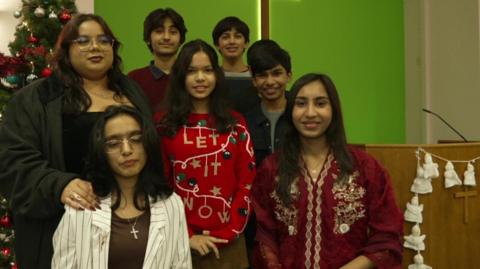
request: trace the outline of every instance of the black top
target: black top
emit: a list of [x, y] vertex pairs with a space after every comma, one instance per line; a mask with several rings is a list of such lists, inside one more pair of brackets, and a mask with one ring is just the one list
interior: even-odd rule
[[260, 103], [260, 98], [257, 93], [256, 88], [253, 86], [251, 78], [246, 78], [226, 77], [226, 83], [229, 90], [228, 97], [231, 107], [238, 112], [245, 116], [245, 113], [250, 110], [254, 106]]
[[83, 112], [77, 115], [69, 114], [63, 114], [62, 120], [63, 128], [63, 140], [64, 158], [67, 171], [79, 174], [82, 174], [85, 165], [85, 161], [88, 151], [88, 147], [93, 126], [101, 114], [103, 112]]

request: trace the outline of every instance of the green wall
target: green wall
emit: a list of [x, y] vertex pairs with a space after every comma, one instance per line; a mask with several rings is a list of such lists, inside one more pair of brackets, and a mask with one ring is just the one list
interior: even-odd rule
[[293, 1], [271, 0], [271, 36], [291, 52], [295, 77], [313, 71], [328, 73], [332, 77], [341, 96], [348, 137], [351, 142], [366, 143], [405, 143], [404, 110], [404, 63], [403, 34], [403, 0], [365, 0], [361, 1], [351, 0], [301, 0]]
[[[398, 0], [270, 0], [270, 37], [280, 43], [292, 56], [294, 79], [308, 72], [323, 72], [329, 74], [335, 82], [340, 93], [349, 141], [353, 143], [405, 143], [405, 138], [403, 16], [403, 0]], [[95, 12], [105, 18], [123, 44], [122, 56], [124, 60], [124, 70], [128, 71], [134, 68], [146, 65], [151, 57], [142, 39], [143, 18], [152, 10], [159, 7], [173, 7], [184, 17], [188, 29], [187, 40], [201, 38], [211, 43], [211, 31], [218, 20], [226, 16], [233, 15], [240, 17], [249, 24], [251, 31], [251, 41], [258, 39], [258, 12], [259, 0], [171, 0], [159, 1], [141, 0], [133, 1], [121, 0], [115, 1], [95, 0]]]
[[[95, 13], [104, 17], [118, 38], [123, 43], [122, 54], [125, 72], [140, 67], [145, 66], [152, 58], [149, 50], [143, 41], [143, 22], [146, 16], [154, 9], [170, 7], [176, 10], [184, 18], [187, 29], [186, 41], [194, 39], [200, 38], [213, 45], [211, 32], [218, 21], [223, 18], [230, 15], [234, 15], [245, 21], [249, 26], [251, 30], [251, 40], [258, 40], [257, 30], [258, 26], [257, 19], [257, 0], [223, 0], [219, 1], [205, 0], [119, 0], [112, 1], [101, 0], [95, 0]], [[232, 6], [236, 6], [233, 11]], [[115, 6], [111, 5], [115, 2]]]

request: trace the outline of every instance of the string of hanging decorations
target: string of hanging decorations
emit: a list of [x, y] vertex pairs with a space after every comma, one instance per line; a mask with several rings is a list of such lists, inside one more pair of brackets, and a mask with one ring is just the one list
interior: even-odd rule
[[[475, 163], [480, 160], [480, 156], [467, 160], [450, 160], [439, 155], [431, 153], [420, 147], [415, 152], [417, 160], [417, 168], [416, 175], [409, 190], [414, 194], [410, 201], [406, 205], [406, 209], [404, 213], [404, 219], [408, 222], [415, 223], [411, 229], [411, 234], [404, 236], [404, 247], [413, 250], [417, 252], [413, 259], [414, 263], [409, 265], [407, 269], [431, 269], [432, 267], [425, 264], [421, 251], [425, 251], [425, 242], [426, 234], [422, 234], [420, 226], [423, 221], [423, 217], [422, 213], [425, 205], [419, 203], [419, 195], [432, 193], [432, 179], [440, 178], [439, 164], [433, 160], [441, 160], [445, 162], [445, 167], [443, 175], [444, 181], [444, 188], [447, 189], [455, 186], [462, 185], [466, 187], [472, 187], [476, 186]], [[455, 168], [455, 163], [467, 163], [466, 169], [463, 173], [463, 182]]]

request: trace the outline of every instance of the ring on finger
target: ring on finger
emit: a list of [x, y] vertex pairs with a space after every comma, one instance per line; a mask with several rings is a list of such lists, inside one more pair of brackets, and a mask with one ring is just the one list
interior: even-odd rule
[[80, 201], [81, 199], [80, 194], [79, 196], [76, 192], [72, 192], [70, 196], [72, 199], [73, 200]]
[[76, 210], [84, 209], [82, 205], [76, 201], [74, 200], [76, 199], [70, 198], [70, 206], [73, 208], [78, 209]]
[[74, 195], [70, 195], [67, 199], [68, 203], [69, 206], [73, 208], [76, 208], [76, 203], [73, 197], [72, 196]]

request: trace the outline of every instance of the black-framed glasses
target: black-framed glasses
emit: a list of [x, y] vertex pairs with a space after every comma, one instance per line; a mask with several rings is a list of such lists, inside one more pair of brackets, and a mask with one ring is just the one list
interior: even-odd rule
[[119, 153], [121, 152], [125, 142], [127, 142], [132, 149], [137, 150], [142, 146], [143, 146], [143, 138], [142, 134], [135, 134], [128, 137], [120, 138], [115, 138], [107, 139], [104, 144], [106, 153]]
[[88, 51], [94, 44], [95, 43], [100, 50], [104, 51], [109, 49], [112, 48], [115, 41], [113, 38], [107, 35], [100, 35], [94, 38], [93, 38], [89, 36], [83, 36], [83, 35], [71, 41], [73, 43], [77, 45], [80, 51]]

